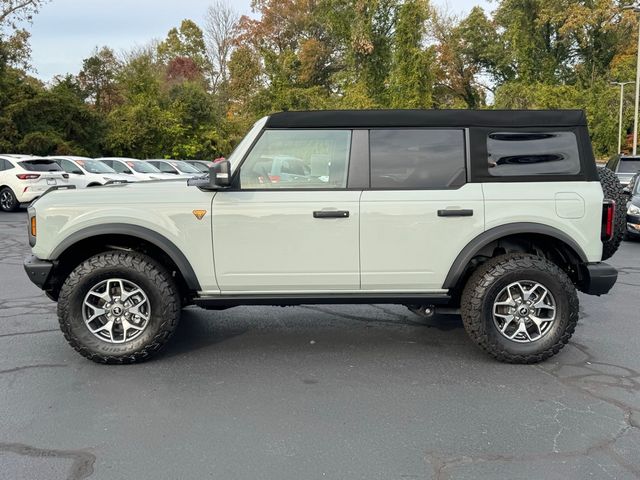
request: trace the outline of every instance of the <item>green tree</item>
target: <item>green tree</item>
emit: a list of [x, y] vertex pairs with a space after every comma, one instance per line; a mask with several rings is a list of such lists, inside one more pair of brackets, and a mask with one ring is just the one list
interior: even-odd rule
[[78, 75], [78, 81], [84, 92], [87, 99], [92, 102], [97, 110], [103, 113], [109, 113], [120, 100], [120, 96], [116, 80], [121, 68], [120, 62], [117, 58], [113, 50], [107, 47], [99, 49], [96, 48], [92, 56], [84, 60], [82, 69]]
[[185, 18], [182, 22], [179, 28], [173, 28], [169, 31], [166, 39], [157, 45], [157, 52], [159, 61], [166, 65], [173, 59], [177, 57], [183, 57], [190, 58], [198, 67], [202, 73], [209, 71], [211, 67], [207, 57], [205, 41], [203, 32], [197, 24], [191, 20]]
[[435, 53], [433, 48], [425, 48], [424, 43], [426, 32], [426, 23], [429, 17], [428, 5], [426, 0], [407, 0], [398, 10], [393, 49], [393, 65], [390, 75], [390, 106], [394, 108], [431, 108], [433, 104], [432, 94], [434, 77], [433, 72], [433, 64], [435, 60]]

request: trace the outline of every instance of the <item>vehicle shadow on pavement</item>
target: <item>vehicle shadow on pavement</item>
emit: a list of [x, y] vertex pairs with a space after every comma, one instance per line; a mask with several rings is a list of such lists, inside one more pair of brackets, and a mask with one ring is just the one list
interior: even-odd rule
[[172, 340], [159, 358], [177, 356], [234, 341], [233, 346], [226, 345], [223, 350], [269, 350], [270, 345], [278, 345], [279, 350], [288, 350], [291, 354], [298, 350], [300, 345], [314, 345], [321, 342], [330, 349], [358, 346], [365, 349], [373, 345], [384, 348], [400, 343], [438, 346], [465, 343], [465, 348], [472, 347], [466, 340], [460, 315], [437, 315], [427, 318], [420, 317], [400, 307], [381, 305], [360, 306], [357, 310], [350, 306], [336, 305], [311, 305], [299, 307], [240, 307], [222, 311], [206, 311], [195, 308], [188, 308], [183, 310], [180, 324]]

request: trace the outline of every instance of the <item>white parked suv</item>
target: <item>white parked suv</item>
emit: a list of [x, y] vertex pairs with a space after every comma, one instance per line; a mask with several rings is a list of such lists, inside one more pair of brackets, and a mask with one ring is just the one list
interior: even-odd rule
[[210, 174], [187, 181], [143, 183], [47, 194], [29, 208], [30, 242], [34, 254], [24, 262], [27, 275], [58, 304], [59, 323], [67, 340], [81, 354], [100, 363], [131, 363], [149, 358], [165, 345], [177, 327], [182, 307], [192, 304], [215, 310], [242, 305], [291, 305], [329, 303], [400, 303], [423, 315], [443, 307], [459, 310], [470, 338], [497, 360], [516, 363], [534, 363], [554, 355], [570, 340], [579, 317], [577, 290], [594, 295], [606, 294], [617, 280], [617, 270], [602, 261], [614, 253], [620, 241], [614, 200], [622, 192], [612, 172], [597, 173], [583, 111], [385, 111], [285, 112], [259, 120], [228, 159], [211, 167]]
[[22, 205], [27, 204], [40, 196], [47, 190], [55, 186], [64, 187], [69, 185], [69, 177], [56, 162], [50, 159], [18, 155], [0, 155], [0, 210], [7, 212], [15, 211]]
[[118, 173], [110, 167], [100, 161], [84, 157], [70, 156], [59, 156], [57, 157], [50, 157], [58, 163], [69, 176], [69, 181], [78, 188], [83, 188], [103, 185], [115, 183], [126, 183], [138, 180], [133, 177]]
[[128, 158], [97, 158], [97, 160], [105, 164], [117, 172], [135, 181], [161, 180], [176, 179], [175, 175], [163, 173], [157, 168], [145, 161]]

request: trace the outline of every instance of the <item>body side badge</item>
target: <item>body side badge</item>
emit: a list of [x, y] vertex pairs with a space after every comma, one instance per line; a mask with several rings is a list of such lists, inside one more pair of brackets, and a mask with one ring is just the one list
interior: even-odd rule
[[205, 210], [193, 210], [192, 212], [197, 219], [200, 220], [206, 215], [207, 211]]

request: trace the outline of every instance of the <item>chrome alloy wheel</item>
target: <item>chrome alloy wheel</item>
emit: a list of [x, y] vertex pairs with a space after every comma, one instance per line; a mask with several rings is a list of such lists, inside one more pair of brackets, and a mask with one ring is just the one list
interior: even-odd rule
[[5, 190], [0, 193], [0, 206], [1, 206], [3, 210], [9, 210], [13, 208], [14, 203], [13, 198], [11, 194], [8, 190]]
[[512, 341], [520, 343], [529, 343], [537, 341], [549, 332], [556, 318], [556, 302], [550, 291], [544, 286], [537, 282], [524, 280], [512, 283], [506, 287], [498, 294], [494, 303], [492, 312], [494, 325], [503, 336]]
[[131, 281], [117, 278], [112, 278], [100, 282], [91, 289], [85, 297], [82, 310], [84, 322], [93, 335], [106, 342], [120, 344], [134, 339], [143, 333], [149, 322], [151, 311], [151, 305], [145, 292], [137, 285]]

